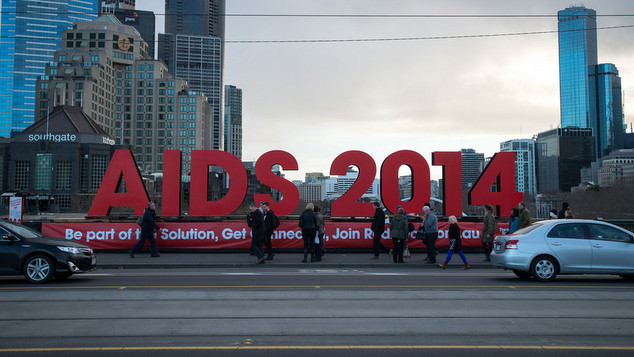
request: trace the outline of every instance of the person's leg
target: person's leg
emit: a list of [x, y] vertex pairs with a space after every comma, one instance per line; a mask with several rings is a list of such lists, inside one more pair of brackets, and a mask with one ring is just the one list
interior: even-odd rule
[[142, 249], [144, 244], [145, 244], [146, 239], [146, 235], [145, 234], [141, 234], [140, 236], [140, 240], [135, 244], [131, 251], [131, 255], [133, 255]]
[[468, 264], [466, 257], [462, 251], [458, 251], [460, 252], [458, 253], [460, 257], [464, 264]]
[[[450, 250], [449, 249], [448, 254], [444, 262], [445, 266], [446, 265], [451, 261], [452, 256], [454, 252]], [[462, 254], [462, 252], [459, 253]]]
[[304, 243], [303, 258], [302, 262], [307, 262], [307, 256], [309, 252], [310, 246], [308, 234], [308, 231], [306, 230], [302, 230], [303, 242]]
[[272, 247], [271, 238], [272, 234], [268, 234], [270, 235], [266, 235], [265, 238], [264, 244], [266, 248], [266, 253], [267, 253], [269, 257], [273, 255], [273, 251]]
[[375, 230], [373, 238], [373, 253], [375, 258], [378, 258], [379, 256], [379, 250], [380, 238], [381, 237], [377, 236], [377, 232]]
[[395, 264], [398, 260], [398, 252], [400, 249], [399, 244], [397, 239], [393, 238], [392, 237], [393, 244], [392, 257]]
[[155, 237], [153, 232], [149, 232], [147, 236], [147, 240], [150, 242], [151, 250], [151, 256], [154, 257], [158, 257], [159, 255], [157, 248]]
[[428, 251], [429, 263], [432, 263], [430, 264], [436, 263], [436, 252], [435, 245], [438, 234], [437, 233], [429, 233], [428, 240]]

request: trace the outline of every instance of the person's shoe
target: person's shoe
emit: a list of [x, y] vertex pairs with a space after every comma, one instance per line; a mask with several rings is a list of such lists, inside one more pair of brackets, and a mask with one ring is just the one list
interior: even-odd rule
[[371, 258], [370, 259], [374, 260], [378, 260], [379, 258], [379, 256], [374, 256]]
[[268, 260], [273, 260], [273, 258], [275, 254], [269, 254], [267, 258], [265, 259]]
[[129, 254], [131, 258], [135, 258], [134, 253], [131, 249], [129, 252]]
[[465, 263], [463, 267], [462, 269], [461, 267], [461, 270], [465, 270], [470, 269], [470, 265], [467, 263]]
[[151, 254], [151, 257], [160, 257], [160, 254], [158, 253], [154, 253], [156, 254]]
[[447, 264], [443, 262], [443, 263], [437, 265], [444, 270], [445, 269], [446, 269]]
[[264, 262], [266, 258], [267, 257], [262, 256], [264, 257], [259, 258], [256, 262], [256, 264], [264, 264]]

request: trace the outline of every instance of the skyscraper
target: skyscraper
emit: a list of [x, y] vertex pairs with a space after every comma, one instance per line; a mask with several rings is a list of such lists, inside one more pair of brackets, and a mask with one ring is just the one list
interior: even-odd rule
[[596, 11], [582, 7], [571, 7], [558, 12], [560, 92], [561, 127], [574, 126], [588, 129], [592, 102], [589, 91], [589, 67], [598, 64], [597, 51]]
[[241, 89], [231, 85], [225, 85], [225, 107], [224, 111], [225, 121], [224, 125], [225, 133], [224, 132], [225, 144], [224, 151], [231, 153], [242, 160], [242, 91]]
[[224, 150], [224, 107], [223, 94], [224, 22], [225, 0], [166, 0], [165, 6], [166, 12], [165, 34], [159, 34], [159, 48], [158, 55], [167, 65], [170, 71], [177, 78], [186, 80], [192, 90], [201, 92], [207, 96], [213, 109], [212, 130], [212, 150]]
[[135, 0], [105, 0], [102, 5], [102, 11], [113, 13], [119, 20], [123, 24], [131, 26], [137, 29], [148, 45], [148, 52], [151, 57], [155, 59], [155, 16], [152, 11], [136, 10], [135, 7]]
[[603, 157], [610, 154], [613, 150], [617, 150], [623, 148], [623, 136], [624, 132], [623, 125], [622, 90], [618, 69], [612, 64], [599, 64], [590, 68], [589, 86], [591, 97], [596, 101], [591, 107], [591, 119], [590, 126], [594, 131], [596, 138], [596, 146], [595, 151], [598, 157]]
[[533, 139], [516, 139], [500, 143], [500, 152], [514, 152], [515, 156], [516, 190], [516, 191], [526, 193], [535, 196], [537, 189], [536, 177], [535, 142]]
[[479, 177], [483, 167], [484, 161], [484, 153], [478, 153], [473, 149], [461, 149], [462, 167], [462, 187], [472, 187]]
[[620, 78], [616, 66], [612, 64], [598, 64], [597, 48], [596, 11], [582, 7], [571, 7], [558, 12], [559, 30], [560, 93], [561, 117], [561, 127], [591, 128], [595, 137], [595, 156], [600, 157], [608, 154], [613, 150], [622, 148], [623, 128], [623, 122]]
[[99, 0], [75, 0], [37, 1], [18, 0], [14, 1], [2, 1], [2, 11], [0, 15], [1, 26], [0, 31], [0, 137], [10, 136], [12, 131], [21, 131], [34, 122], [35, 84], [38, 77], [44, 74], [45, 65], [53, 60], [54, 52], [61, 47], [63, 30], [71, 28], [73, 23], [79, 21], [89, 21], [97, 18], [99, 10]]

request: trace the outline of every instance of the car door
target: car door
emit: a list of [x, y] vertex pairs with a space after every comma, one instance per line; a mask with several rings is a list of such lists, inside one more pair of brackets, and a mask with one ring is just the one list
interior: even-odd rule
[[580, 272], [590, 272], [592, 268], [592, 249], [590, 245], [590, 240], [586, 238], [583, 225], [582, 223], [570, 222], [562, 222], [554, 226], [547, 234], [546, 240], [548, 245], [558, 260], [560, 265], [560, 270], [563, 273]]
[[0, 274], [13, 274], [19, 272], [19, 261], [22, 244], [17, 237], [0, 227]]
[[596, 223], [588, 223], [593, 259], [593, 272], [612, 272], [634, 273], [634, 240], [633, 235], [619, 229], [606, 224]]

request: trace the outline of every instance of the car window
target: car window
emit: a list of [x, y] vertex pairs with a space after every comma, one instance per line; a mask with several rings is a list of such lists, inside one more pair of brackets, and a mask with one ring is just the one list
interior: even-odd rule
[[541, 227], [542, 225], [538, 223], [535, 223], [533, 224], [518, 230], [515, 231], [511, 234], [518, 235], [523, 235], [527, 234], [532, 231], [536, 229]]
[[3, 236], [8, 235], [14, 235], [1, 227], [0, 228], [0, 240]]
[[580, 239], [584, 239], [585, 237], [583, 226], [581, 223], [563, 223], [555, 226], [551, 229], [547, 235], [547, 237], [552, 238], [565, 238]]
[[604, 240], [622, 242], [632, 242], [632, 237], [628, 234], [616, 228], [601, 224], [589, 224], [592, 239]]
[[7, 222], [0, 222], [0, 226], [5, 229], [14, 233], [14, 234], [24, 238], [38, 238], [44, 236], [40, 233], [23, 225]]

